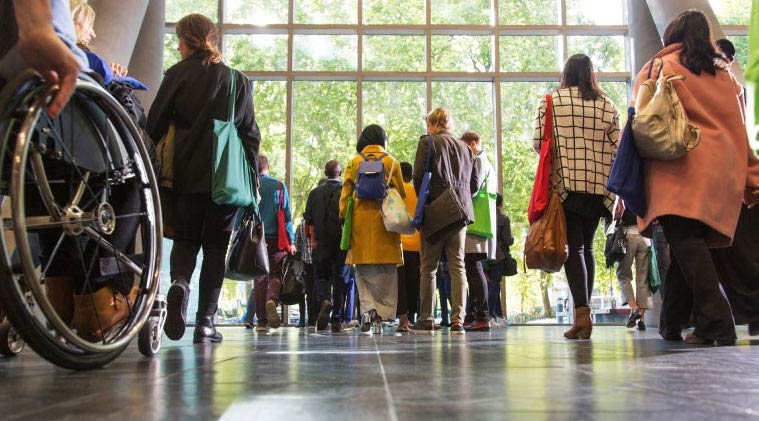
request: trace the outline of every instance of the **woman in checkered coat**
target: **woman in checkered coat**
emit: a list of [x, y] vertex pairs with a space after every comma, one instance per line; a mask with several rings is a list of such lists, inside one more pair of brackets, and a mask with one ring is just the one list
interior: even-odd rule
[[[594, 285], [595, 263], [593, 251], [593, 239], [601, 217], [611, 217], [615, 196], [607, 190], [606, 186], [613, 158], [616, 152], [619, 133], [619, 111], [598, 86], [590, 58], [582, 53], [569, 58], [565, 65], [559, 89], [551, 93], [553, 105], [554, 147], [552, 168], [555, 173], [552, 182], [558, 189], [566, 218], [569, 255], [564, 267], [575, 307], [574, 326], [563, 335], [568, 339], [590, 339], [592, 328], [589, 304]], [[547, 105], [542, 99], [536, 120], [533, 142], [534, 150], [539, 153]]]

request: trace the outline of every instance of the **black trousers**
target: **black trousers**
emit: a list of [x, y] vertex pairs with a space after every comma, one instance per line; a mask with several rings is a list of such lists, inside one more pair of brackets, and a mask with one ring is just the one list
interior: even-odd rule
[[594, 288], [595, 270], [595, 260], [593, 250], [593, 240], [601, 218], [597, 216], [589, 216], [574, 212], [564, 207], [567, 228], [568, 250], [568, 258], [564, 266], [566, 276], [573, 299], [575, 308], [584, 307], [589, 307], [590, 297]]
[[[464, 261], [469, 291], [468, 300], [468, 304], [471, 304], [475, 319], [478, 321], [489, 321], [488, 294], [488, 284], [482, 266], [482, 262], [486, 257], [486, 253], [466, 253]], [[469, 309], [466, 313], [469, 314]]]
[[411, 251], [403, 251], [404, 262], [403, 266], [398, 267], [398, 296], [397, 315], [401, 315], [406, 314], [410, 321], [414, 321], [419, 307], [420, 275], [420, 256], [419, 252]]
[[199, 284], [199, 296], [198, 315], [212, 315], [216, 312], [225, 269], [225, 259], [237, 208], [225, 205], [218, 205], [212, 201], [210, 193], [175, 195], [176, 210], [175, 236], [170, 259], [170, 273], [172, 281], [184, 278], [188, 283], [195, 269], [198, 252], [203, 248], [203, 256]]
[[659, 219], [671, 248], [672, 260], [666, 278], [660, 320], [660, 331], [679, 334], [682, 328], [687, 325], [692, 312], [695, 325], [694, 333], [699, 337], [712, 339], [731, 340], [736, 338], [734, 322], [729, 303], [719, 285], [719, 278], [710, 252], [705, 240], [708, 227], [700, 221], [667, 214]]
[[317, 306], [320, 306], [323, 301], [331, 301], [333, 305], [332, 315], [330, 321], [333, 323], [340, 323], [347, 319], [345, 312], [345, 302], [350, 273], [350, 268], [346, 266], [345, 261], [347, 253], [345, 251], [326, 248], [327, 247], [317, 246], [312, 255], [315, 262], [315, 279], [317, 294], [316, 298]]

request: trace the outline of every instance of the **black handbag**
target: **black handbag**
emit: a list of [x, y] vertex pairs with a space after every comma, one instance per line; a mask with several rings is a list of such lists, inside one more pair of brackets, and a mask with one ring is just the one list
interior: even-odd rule
[[279, 299], [280, 303], [288, 305], [292, 305], [297, 304], [303, 300], [305, 292], [305, 276], [304, 263], [288, 254], [283, 263], [283, 281]]
[[518, 274], [518, 268], [517, 261], [512, 257], [510, 253], [507, 253], [504, 259], [504, 276], [514, 276]]
[[243, 212], [242, 220], [239, 226], [232, 235], [232, 243], [227, 257], [225, 277], [237, 280], [250, 280], [258, 276], [269, 274], [269, 263], [267, 247], [265, 239], [263, 222], [257, 212], [248, 209]]
[[607, 236], [604, 253], [606, 266], [607, 268], [611, 268], [614, 264], [623, 260], [627, 251], [627, 242], [625, 228], [617, 223], [612, 234], [608, 234]]

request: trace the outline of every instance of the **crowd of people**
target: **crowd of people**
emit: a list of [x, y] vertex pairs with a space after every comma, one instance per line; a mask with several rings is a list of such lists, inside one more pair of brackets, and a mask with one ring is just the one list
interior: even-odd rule
[[[211, 201], [213, 121], [227, 118], [231, 84], [236, 113], [232, 117], [252, 168], [256, 168], [261, 216], [264, 222], [270, 273], [256, 278], [246, 321], [262, 332], [282, 326], [279, 310], [283, 260], [292, 254], [306, 263], [306, 293], [301, 311], [302, 324], [337, 333], [350, 326], [354, 311], [350, 303], [355, 281], [360, 330], [368, 333], [386, 320], [399, 320], [397, 332], [432, 332], [448, 325], [450, 332], [491, 330], [492, 317], [503, 316], [498, 293], [502, 276], [516, 265], [508, 249], [514, 242], [508, 217], [502, 214], [503, 197], [496, 192], [498, 178], [477, 133], [470, 131], [454, 137], [450, 110], [435, 107], [426, 117], [426, 133], [419, 138], [414, 163], [400, 162], [391, 154], [385, 129], [373, 123], [364, 128], [356, 144], [356, 155], [346, 163], [331, 160], [324, 165], [325, 180], [309, 194], [302, 224], [294, 230], [287, 184], [270, 176], [268, 159], [259, 153], [260, 138], [250, 89], [243, 75], [222, 63], [215, 24], [203, 15], [190, 14], [175, 24], [182, 60], [167, 71], [147, 118], [146, 130], [151, 139], [161, 139], [172, 125], [175, 131], [174, 200], [181, 212], [176, 215], [165, 333], [171, 339], [180, 339], [185, 333], [190, 284], [199, 251], [203, 250], [194, 343], [210, 343], [223, 341], [214, 324], [225, 267], [225, 257], [238, 208]], [[633, 101], [655, 62], [659, 73], [686, 77], [672, 82], [692, 125], [701, 128], [701, 143], [684, 157], [673, 160], [648, 160], [645, 167], [645, 196], [649, 204], [644, 214], [634, 216], [606, 186], [620, 140], [619, 110], [599, 87], [590, 57], [583, 54], [572, 55], [564, 65], [559, 88], [551, 92], [553, 132], [552, 186], [557, 188], [566, 220], [568, 255], [564, 268], [574, 306], [573, 326], [563, 334], [568, 339], [590, 339], [593, 326], [590, 304], [595, 278], [593, 240], [601, 219], [617, 218], [626, 230], [627, 254], [616, 273], [631, 312], [628, 325], [645, 331], [644, 314], [653, 307], [647, 279], [650, 246], [669, 263], [662, 284], [662, 305], [659, 332], [665, 340], [683, 340], [682, 329], [695, 327], [684, 339], [688, 344], [734, 344], [737, 337], [731, 304], [719, 283], [725, 277], [714, 249], [731, 246], [741, 216], [759, 202], [759, 161], [749, 147], [744, 118], [744, 90], [728, 69], [735, 52], [713, 42], [708, 20], [699, 10], [681, 13], [669, 24], [662, 39], [664, 47], [634, 80]], [[49, 27], [29, 27], [29, 16], [18, 15], [20, 51], [28, 64], [63, 86], [48, 112], [59, 113], [70, 92], [72, 67], [83, 68]], [[415, 217], [419, 199], [423, 216], [414, 235], [389, 229], [384, 206], [390, 191], [402, 200], [408, 216]], [[94, 35], [91, 16], [81, 7], [75, 23], [80, 43], [87, 44]], [[544, 98], [538, 105], [533, 146], [539, 152], [548, 104]], [[442, 321], [436, 324], [436, 288], [439, 292]], [[110, 64], [110, 73], [125, 76], [124, 66]], [[44, 54], [35, 57], [29, 49], [41, 45]], [[475, 225], [476, 218], [490, 218]]]

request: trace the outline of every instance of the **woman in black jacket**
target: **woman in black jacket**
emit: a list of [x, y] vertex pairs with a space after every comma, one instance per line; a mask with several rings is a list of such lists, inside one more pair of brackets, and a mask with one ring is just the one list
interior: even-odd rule
[[[218, 49], [218, 33], [212, 21], [203, 15], [191, 14], [178, 21], [176, 28], [182, 60], [167, 71], [148, 115], [147, 130], [152, 139], [162, 139], [172, 123], [175, 127], [174, 177], [173, 186], [175, 197], [176, 217], [174, 221], [175, 236], [170, 261], [172, 285], [167, 295], [168, 311], [165, 332], [170, 339], [177, 340], [184, 335], [190, 282], [199, 249], [203, 247], [203, 261], [200, 274], [199, 302], [193, 343], [221, 342], [222, 336], [215, 329], [213, 322], [223, 279], [226, 254], [236, 207], [215, 204], [211, 198], [214, 120], [227, 121], [229, 112], [230, 68], [221, 62], [221, 55]], [[256, 168], [260, 134], [255, 118], [249, 82], [240, 72], [233, 72], [236, 79], [236, 102], [234, 122], [252, 168]]]

